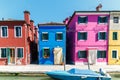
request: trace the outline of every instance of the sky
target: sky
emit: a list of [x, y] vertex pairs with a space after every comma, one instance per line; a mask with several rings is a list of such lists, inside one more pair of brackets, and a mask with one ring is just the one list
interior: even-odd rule
[[24, 14], [22, 13], [26, 10], [30, 12], [30, 17], [33, 21], [34, 20], [36, 26], [38, 23], [55, 22], [63, 22], [63, 21], [66, 17], [73, 16], [71, 15], [75, 12], [73, 11], [94, 11], [96, 10], [96, 6], [101, 3], [103, 7], [102, 8], [101, 10], [120, 10], [120, 0], [0, 0], [0, 19], [1, 21], [3, 17], [5, 20], [11, 18], [9, 19], [14, 19], [23, 20], [24, 18]]

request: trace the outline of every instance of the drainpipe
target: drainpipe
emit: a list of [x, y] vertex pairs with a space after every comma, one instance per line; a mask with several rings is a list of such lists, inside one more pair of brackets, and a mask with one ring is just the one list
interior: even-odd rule
[[[66, 70], [66, 66], [65, 68], [66, 62], [66, 31], [65, 32], [65, 38], [64, 47], [65, 45], [64, 50], [65, 48], [64, 55], [64, 72]], [[65, 31], [66, 29], [66, 28], [65, 26]]]

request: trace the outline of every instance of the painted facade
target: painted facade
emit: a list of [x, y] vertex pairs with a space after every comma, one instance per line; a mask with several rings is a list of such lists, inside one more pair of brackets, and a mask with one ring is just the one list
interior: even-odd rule
[[110, 14], [110, 22], [109, 35], [109, 51], [108, 64], [120, 64], [120, 35], [119, 37], [120, 33], [120, 11], [111, 11]]
[[28, 11], [24, 11], [24, 20], [1, 20], [0, 23], [0, 65], [7, 65], [11, 64], [20, 65], [30, 64], [30, 42], [34, 41], [33, 31], [34, 29], [34, 22], [31, 20], [30, 22], [30, 13]]
[[39, 31], [39, 64], [47, 64], [54, 65], [52, 64], [56, 65], [63, 64], [64, 62], [64, 57], [66, 53], [66, 26], [64, 24], [58, 23], [48, 23], [44, 24], [40, 24], [38, 25]]
[[108, 35], [109, 19], [109, 12], [105, 11], [98, 11], [100, 12], [94, 11], [75, 11], [73, 15], [68, 23], [67, 28], [68, 26], [67, 33], [67, 61], [71, 61], [69, 62], [77, 65], [78, 64], [87, 64], [89, 62], [91, 64], [107, 64], [108, 60]]

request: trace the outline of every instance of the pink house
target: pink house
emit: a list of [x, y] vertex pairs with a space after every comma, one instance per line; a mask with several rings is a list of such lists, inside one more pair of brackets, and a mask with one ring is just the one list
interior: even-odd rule
[[87, 64], [89, 61], [89, 64], [107, 64], [108, 60], [108, 39], [107, 34], [108, 36], [109, 17], [109, 12], [105, 11], [75, 11], [68, 23], [67, 26], [68, 27], [67, 34], [67, 56], [68, 62], [72, 63], [76, 65], [79, 64]]

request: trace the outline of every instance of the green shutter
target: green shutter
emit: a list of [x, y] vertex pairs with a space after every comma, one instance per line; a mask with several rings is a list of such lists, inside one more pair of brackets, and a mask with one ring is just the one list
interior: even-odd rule
[[85, 23], [89, 22], [88, 21], [88, 17], [86, 17], [86, 22]]
[[85, 34], [85, 40], [87, 40], [87, 31]]
[[80, 51], [78, 51], [78, 58], [80, 58]]
[[98, 15], [98, 25], [100, 22], [100, 17]]
[[98, 40], [100, 40], [100, 32], [98, 32]]
[[78, 17], [78, 23], [82, 22], [81, 21], [81, 17]]
[[107, 40], [107, 33], [105, 32], [104, 31], [105, 37], [104, 39]]
[[78, 32], [78, 40], [80, 40], [80, 34], [82, 33]]
[[113, 40], [117, 40], [117, 32], [113, 32]]
[[105, 24], [106, 23], [108, 22], [108, 17], [106, 16]]

